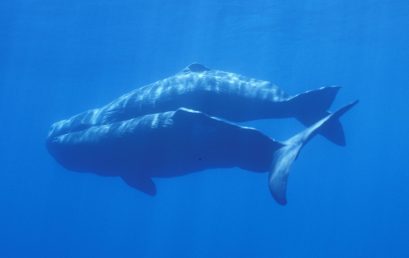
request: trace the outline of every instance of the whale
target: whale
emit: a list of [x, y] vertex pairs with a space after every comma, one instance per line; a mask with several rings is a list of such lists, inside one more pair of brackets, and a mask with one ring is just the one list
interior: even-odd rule
[[301, 149], [312, 137], [319, 133], [328, 125], [336, 121], [357, 103], [357, 100], [322, 118], [299, 133], [285, 141], [278, 141], [254, 128], [240, 125], [222, 118], [212, 116], [204, 112], [183, 107], [170, 111], [147, 114], [101, 124], [92, 125], [82, 128], [74, 127], [70, 130], [60, 130], [68, 124], [76, 125], [77, 116], [57, 122], [52, 125], [46, 141], [46, 145], [49, 152], [62, 166], [69, 170], [85, 173], [92, 173], [102, 176], [122, 178], [128, 185], [149, 195], [156, 195], [157, 190], [153, 179], [180, 176], [216, 168], [237, 168], [258, 173], [268, 173], [268, 186], [273, 197], [281, 206], [287, 203], [286, 195], [288, 178], [291, 165], [298, 156]]
[[[88, 110], [77, 115], [73, 119], [69, 119], [59, 123], [59, 128], [54, 128], [53, 133], [62, 134], [66, 132], [79, 131], [92, 126], [114, 123], [149, 114], [173, 111], [181, 107], [200, 111], [211, 116], [219, 117], [232, 122], [243, 122], [262, 119], [272, 119], [295, 118], [306, 126], [310, 126], [331, 113], [328, 111], [340, 88], [336, 86], [323, 87], [291, 96], [271, 82], [248, 77], [235, 73], [211, 69], [201, 64], [193, 63], [174, 75], [169, 77], [138, 88], [117, 98], [103, 107]], [[334, 143], [342, 146], [345, 145], [345, 138], [342, 126], [338, 120], [333, 120], [318, 132]]]

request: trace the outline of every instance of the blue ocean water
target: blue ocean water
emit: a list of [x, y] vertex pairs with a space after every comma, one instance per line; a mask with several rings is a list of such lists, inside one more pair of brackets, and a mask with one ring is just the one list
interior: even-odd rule
[[[166, 1], [17, 0], [0, 2], [0, 257], [409, 257], [409, 161], [407, 154], [409, 123], [408, 119], [409, 75], [409, 2], [400, 0], [346, 1], [309, 0], [305, 1], [228, 0]], [[283, 207], [273, 202], [267, 186], [267, 175], [235, 169], [213, 170], [177, 178], [156, 180], [158, 195], [152, 198], [129, 187], [117, 178], [107, 178], [67, 171], [55, 162], [44, 147], [49, 124], [85, 110], [103, 105], [127, 91], [173, 74], [195, 60], [212, 68], [234, 72], [274, 82], [291, 94], [328, 85], [339, 85], [343, 87], [334, 104], [334, 109], [355, 99], [360, 99], [360, 104], [342, 118], [347, 137], [347, 146], [343, 148], [333, 145], [319, 135], [305, 147], [292, 169], [289, 181], [288, 205]], [[303, 128], [298, 122], [291, 120], [267, 120], [249, 123], [271, 136], [283, 140]]]

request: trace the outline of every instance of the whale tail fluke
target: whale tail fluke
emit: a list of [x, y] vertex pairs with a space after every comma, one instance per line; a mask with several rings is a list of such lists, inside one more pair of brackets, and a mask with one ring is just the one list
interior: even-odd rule
[[[340, 88], [339, 86], [330, 86], [328, 87], [324, 87], [314, 90], [305, 92], [292, 97], [289, 101], [292, 105], [296, 118], [302, 123], [306, 126], [310, 126], [319, 120], [331, 114], [331, 113], [327, 111], [330, 107], [336, 96]], [[345, 140], [344, 131], [342, 126], [338, 119], [334, 119], [326, 124], [320, 131], [321, 136], [322, 135], [332, 142], [338, 145], [343, 146], [345, 145]]]
[[322, 132], [322, 130], [328, 130], [327, 126], [330, 125], [336, 121], [345, 113], [359, 102], [355, 101], [330, 114], [329, 114], [314, 124], [284, 142], [284, 146], [274, 153], [272, 165], [269, 174], [269, 187], [274, 199], [280, 204], [285, 205], [286, 203], [286, 195], [287, 181], [291, 165], [296, 159], [303, 146], [315, 135]]

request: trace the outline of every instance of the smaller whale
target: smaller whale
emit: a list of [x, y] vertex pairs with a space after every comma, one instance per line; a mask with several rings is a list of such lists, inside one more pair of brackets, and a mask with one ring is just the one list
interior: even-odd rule
[[54, 123], [47, 139], [47, 147], [50, 154], [64, 167], [73, 171], [94, 173], [103, 176], [119, 176], [129, 185], [150, 195], [156, 195], [156, 188], [152, 178], [173, 177], [215, 168], [231, 168], [235, 167], [254, 172], [269, 172], [269, 187], [273, 197], [280, 204], [286, 204], [286, 193], [289, 170], [291, 165], [297, 157], [302, 147], [315, 135], [328, 125], [335, 121], [358, 102], [354, 102], [325, 117], [286, 141], [280, 142], [273, 139], [253, 128], [241, 126], [222, 119], [210, 116], [205, 113], [185, 108], [181, 108], [171, 111], [145, 115], [107, 124], [97, 125], [60, 133], [61, 123], [66, 124], [73, 121], [65, 121]]
[[[55, 133], [71, 132], [97, 125], [109, 124], [114, 122], [123, 121], [143, 115], [176, 110], [181, 107], [200, 111], [209, 115], [219, 117], [234, 122], [240, 122], [260, 119], [281, 118], [288, 118], [293, 117], [301, 121], [304, 125], [309, 126], [329, 114], [328, 110], [340, 88], [335, 86], [321, 88], [290, 96], [277, 86], [270, 82], [251, 78], [234, 73], [211, 69], [199, 64], [191, 64], [183, 70], [175, 75], [136, 89], [116, 99], [110, 103], [98, 109], [89, 110], [59, 124], [60, 128]], [[345, 138], [342, 125], [335, 119], [319, 132], [331, 141], [339, 145], [345, 145]]]

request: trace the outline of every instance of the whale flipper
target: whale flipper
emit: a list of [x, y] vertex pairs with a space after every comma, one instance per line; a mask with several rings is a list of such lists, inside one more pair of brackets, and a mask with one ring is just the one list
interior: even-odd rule
[[[307, 91], [303, 93], [293, 96], [289, 101], [292, 105], [292, 109], [294, 110], [295, 116], [298, 120], [306, 126], [310, 126], [319, 120], [331, 114], [331, 113], [327, 111], [330, 107], [336, 96], [340, 88], [339, 86], [331, 86], [327, 87], [323, 87], [316, 90]], [[327, 123], [322, 128], [319, 133], [330, 141], [338, 145], [343, 146], [345, 145], [345, 137], [343, 128], [340, 122], [336, 119]], [[305, 108], [308, 108], [309, 112], [305, 112]]]
[[156, 195], [156, 187], [152, 179], [148, 177], [144, 177], [136, 174], [136, 173], [132, 174], [127, 174], [121, 175], [122, 179], [130, 186], [147, 194], [152, 196]]
[[286, 195], [287, 181], [291, 165], [296, 159], [303, 146], [313, 137], [328, 125], [336, 121], [345, 113], [358, 103], [358, 101], [356, 101], [343, 107], [333, 113], [328, 115], [303, 131], [297, 134], [284, 142], [284, 146], [274, 153], [271, 169], [269, 173], [269, 187], [274, 199], [280, 204], [285, 205], [286, 203]]

